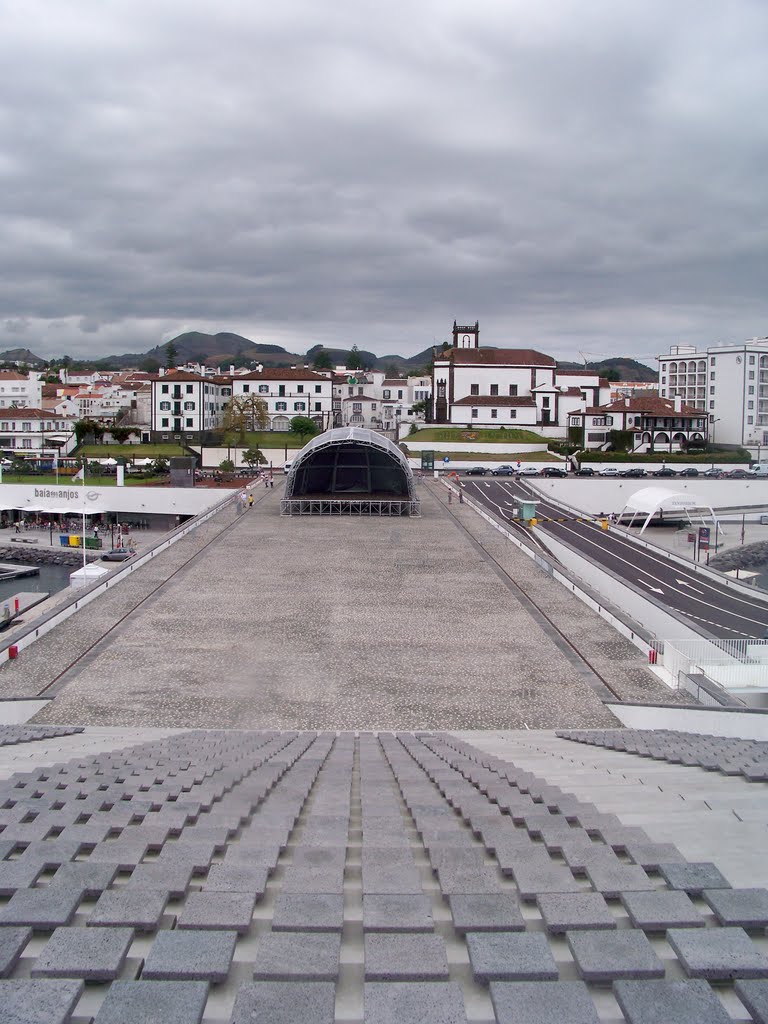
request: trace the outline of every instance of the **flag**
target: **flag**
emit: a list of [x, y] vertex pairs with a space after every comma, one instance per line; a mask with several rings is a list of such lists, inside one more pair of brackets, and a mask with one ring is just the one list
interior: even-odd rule
[[72, 478], [73, 481], [78, 480], [84, 480], [84, 469], [82, 466]]

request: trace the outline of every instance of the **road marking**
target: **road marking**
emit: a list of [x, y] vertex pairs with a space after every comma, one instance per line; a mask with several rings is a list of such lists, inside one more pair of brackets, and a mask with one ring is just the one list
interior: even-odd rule
[[676, 577], [675, 582], [681, 585], [689, 588], [694, 591], [703, 595], [706, 592], [695, 587], [690, 583], [686, 580], [682, 580], [677, 578]]
[[651, 590], [659, 594], [663, 594], [664, 593], [663, 589], [655, 587], [648, 583], [643, 580], [637, 580], [641, 583], [647, 587]]

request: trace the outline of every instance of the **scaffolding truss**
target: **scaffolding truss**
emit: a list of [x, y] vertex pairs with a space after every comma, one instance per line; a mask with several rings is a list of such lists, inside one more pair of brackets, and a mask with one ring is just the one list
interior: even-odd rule
[[329, 497], [305, 497], [283, 498], [280, 503], [280, 515], [305, 515], [396, 516], [420, 517], [420, 501], [416, 499], [392, 498], [342, 498], [327, 496]]

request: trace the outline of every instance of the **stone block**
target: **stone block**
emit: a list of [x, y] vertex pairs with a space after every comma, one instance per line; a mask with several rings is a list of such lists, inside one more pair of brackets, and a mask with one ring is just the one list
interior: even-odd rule
[[467, 932], [466, 938], [470, 961], [475, 980], [481, 983], [488, 983], [492, 981], [548, 981], [558, 979], [558, 970], [545, 935], [540, 933]]
[[236, 996], [230, 1024], [333, 1024], [335, 1017], [335, 985], [331, 982], [273, 982], [262, 981], [240, 985]]
[[146, 959], [141, 979], [166, 981], [200, 980], [220, 983], [225, 981], [233, 958], [237, 934], [233, 931], [159, 931]]
[[686, 860], [674, 845], [669, 843], [660, 843], [631, 841], [626, 844], [625, 851], [630, 857], [634, 863], [646, 870], [657, 871], [659, 863], [681, 863]]
[[768, 890], [761, 888], [748, 888], [746, 889], [723, 889], [705, 890], [702, 895], [714, 912], [720, 924], [727, 926], [740, 926], [746, 929], [756, 929], [768, 927]]
[[328, 932], [341, 932], [343, 925], [343, 896], [336, 894], [281, 893], [276, 899], [272, 925], [273, 931]]
[[161, 863], [157, 861], [153, 863], [142, 864], [136, 867], [126, 885], [127, 889], [144, 891], [153, 890], [165, 892], [172, 898], [183, 898], [186, 894], [192, 879], [193, 869], [189, 864], [181, 863]]
[[[367, 982], [364, 986], [364, 1019], [367, 1024], [467, 1024], [467, 1020], [461, 988], [456, 982]], [[296, 1024], [305, 1024], [297, 1019]], [[292, 1020], [284, 1024], [294, 1024]], [[280, 1020], [274, 1024], [283, 1024]]]
[[398, 850], [390, 848], [366, 848], [362, 852], [362, 886], [364, 894], [422, 895], [422, 887], [420, 875], [414, 863], [410, 850]]
[[255, 894], [235, 893], [223, 893], [206, 891], [189, 893], [176, 923], [177, 929], [192, 929], [232, 930], [244, 935], [251, 927], [256, 899]]
[[675, 951], [689, 976], [714, 981], [723, 981], [738, 978], [768, 978], [768, 961], [742, 928], [735, 927], [705, 929], [671, 929], [667, 931], [667, 940]]
[[0, 981], [0, 1002], [4, 1024], [68, 1024], [84, 988], [83, 982], [78, 980], [19, 980]]
[[507, 982], [495, 981], [490, 983], [490, 993], [495, 1015], [496, 1024], [581, 1024], [599, 1024], [599, 1019], [585, 983], [576, 981], [538, 982]]
[[83, 844], [76, 840], [64, 840], [59, 838], [30, 843], [25, 849], [17, 863], [37, 862], [41, 864], [46, 870], [54, 870], [62, 864], [70, 862], [81, 852]]
[[50, 883], [51, 887], [63, 886], [72, 889], [81, 888], [84, 897], [96, 898], [111, 885], [118, 873], [118, 867], [113, 864], [95, 864], [88, 861], [79, 861], [64, 863], [58, 868]]
[[568, 893], [581, 891], [571, 872], [563, 865], [552, 861], [534, 860], [516, 864], [513, 869], [514, 879], [518, 889], [520, 899], [529, 902], [534, 901], [539, 895], [549, 893]]
[[730, 884], [712, 862], [685, 862], [683, 863], [662, 863], [658, 864], [658, 870], [670, 888], [684, 891], [692, 895], [701, 895], [705, 889], [731, 889]]
[[336, 981], [339, 975], [339, 958], [341, 951], [341, 936], [334, 934], [308, 934], [304, 932], [270, 932], [260, 937], [254, 965], [253, 976], [255, 981]]
[[686, 893], [680, 890], [659, 890], [651, 892], [629, 892], [621, 895], [622, 902], [634, 927], [650, 932], [661, 931], [674, 927], [685, 928], [704, 927], [705, 921]]
[[38, 861], [27, 861], [20, 859], [15, 861], [9, 861], [0, 862], [0, 896], [12, 896], [19, 890], [31, 888], [45, 869], [43, 864]]
[[601, 894], [585, 892], [566, 894], [543, 894], [538, 897], [538, 903], [547, 931], [552, 934], [561, 934], [571, 930], [595, 930], [616, 928], [616, 920]]
[[131, 928], [141, 931], [153, 931], [159, 927], [168, 901], [168, 893], [156, 890], [132, 890], [121, 888], [103, 892], [85, 923], [89, 926], [102, 927], [106, 926]]
[[664, 965], [643, 933], [627, 930], [611, 931], [575, 931], [566, 933], [566, 938], [581, 977], [588, 982], [606, 982], [622, 979], [660, 978], [664, 976]]
[[448, 979], [448, 969], [445, 946], [441, 937], [430, 934], [397, 934], [369, 933], [364, 935], [365, 951], [365, 981], [435, 981]]
[[462, 936], [467, 932], [522, 932], [526, 927], [516, 898], [508, 893], [502, 893], [486, 895], [481, 893], [476, 895], [461, 895], [449, 896], [449, 904], [456, 931]]
[[33, 978], [78, 978], [88, 981], [106, 981], [115, 979], [122, 969], [133, 938], [133, 930], [129, 928], [108, 927], [95, 929], [61, 927], [57, 928], [40, 954], [31, 972]]
[[32, 935], [32, 929], [23, 927], [0, 927], [0, 978], [5, 978], [9, 976], [15, 967], [24, 949]]
[[709, 985], [705, 981], [679, 980], [651, 980], [647, 981], [616, 981], [612, 987], [627, 1024], [655, 1024], [668, 1021], [677, 1024], [731, 1024], [731, 1018]]
[[71, 922], [82, 899], [82, 891], [79, 887], [72, 889], [61, 887], [55, 888], [50, 886], [43, 888], [18, 890], [0, 911], [0, 925], [26, 925], [37, 931], [50, 931], [55, 928], [67, 925]]
[[345, 858], [345, 850], [338, 848], [308, 847], [295, 849], [291, 865], [286, 868], [282, 891], [297, 893], [313, 893], [342, 894]]
[[233, 892], [254, 893], [258, 899], [262, 898], [266, 890], [268, 877], [268, 869], [263, 866], [251, 866], [244, 863], [234, 863], [225, 862], [212, 865], [206, 878], [200, 883], [203, 891]]
[[759, 980], [738, 980], [735, 984], [735, 990], [739, 998], [751, 1015], [755, 1024], [768, 1024], [768, 982]]
[[117, 981], [112, 984], [94, 1020], [94, 1024], [125, 1024], [129, 1021], [133, 1024], [155, 1024], [160, 1021], [164, 1024], [201, 1024], [208, 995], [208, 983], [200, 981], [141, 981]]
[[587, 862], [585, 866], [586, 874], [593, 888], [608, 898], [616, 898], [624, 892], [655, 890], [655, 886], [642, 868], [635, 864], [630, 865], [619, 862], [614, 864], [608, 861]]
[[117, 865], [119, 869], [124, 871], [133, 870], [142, 860], [148, 849], [148, 843], [143, 840], [122, 841], [118, 839], [111, 841], [101, 842], [90, 852], [89, 863], [108, 863]]

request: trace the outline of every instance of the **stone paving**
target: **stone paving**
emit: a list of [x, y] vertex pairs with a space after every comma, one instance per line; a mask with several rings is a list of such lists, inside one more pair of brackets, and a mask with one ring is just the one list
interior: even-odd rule
[[[646, 871], [627, 851], [629, 835], [645, 849], [653, 839], [515, 762], [526, 751], [524, 733], [509, 739], [504, 760], [447, 733], [340, 733], [198, 730], [153, 739], [108, 750], [17, 773], [0, 784], [0, 1016], [10, 1024], [423, 1024], [638, 1024], [762, 1021], [768, 983], [766, 919], [743, 912], [768, 900], [766, 890], [732, 888], [713, 864], [691, 864], [668, 848], [669, 861]], [[570, 846], [592, 850], [592, 863], [644, 877], [606, 895], [584, 868], [571, 866], [561, 850]], [[36, 741], [42, 761], [59, 738]], [[537, 865], [541, 885], [528, 886], [531, 865]], [[228, 871], [230, 889], [219, 884]]]
[[[32, 696], [93, 644], [93, 649], [48, 692], [56, 700], [36, 716], [34, 722], [177, 727], [314, 728], [384, 728], [609, 727], [616, 722], [599, 697], [611, 695], [528, 599], [545, 608], [619, 694], [631, 698], [670, 700], [673, 696], [646, 668], [638, 651], [468, 509], [457, 510], [461, 526], [443, 503], [444, 494], [422, 486], [424, 516], [420, 519], [290, 518], [278, 516], [279, 488], [225, 530], [201, 555], [184, 565], [184, 558], [223, 528], [217, 517], [30, 648], [17, 661], [0, 667], [0, 693]], [[148, 590], [177, 569], [177, 574], [98, 644], [99, 633], [134, 606]], [[489, 559], [468, 529], [485, 545], [499, 564]]]

